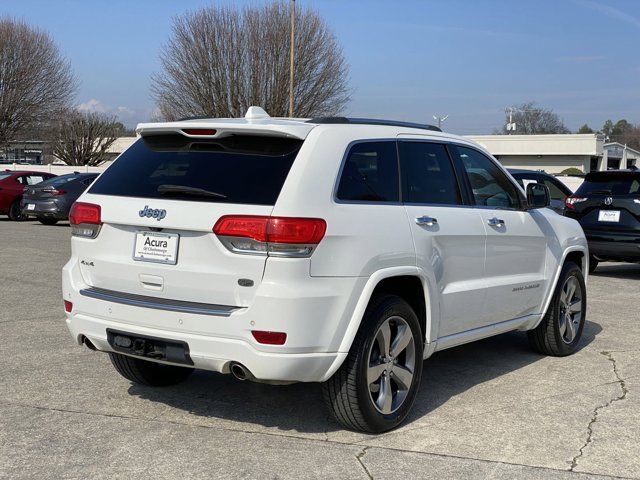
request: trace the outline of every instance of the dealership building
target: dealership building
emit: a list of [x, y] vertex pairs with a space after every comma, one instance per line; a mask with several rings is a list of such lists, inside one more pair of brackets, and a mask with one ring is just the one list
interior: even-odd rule
[[605, 140], [603, 135], [595, 134], [551, 134], [549, 135], [489, 135], [469, 136], [469, 138], [481, 144], [505, 166], [509, 168], [544, 170], [549, 173], [559, 173], [568, 168], [575, 168], [585, 173], [594, 170], [607, 170], [607, 164], [605, 159], [604, 148]]

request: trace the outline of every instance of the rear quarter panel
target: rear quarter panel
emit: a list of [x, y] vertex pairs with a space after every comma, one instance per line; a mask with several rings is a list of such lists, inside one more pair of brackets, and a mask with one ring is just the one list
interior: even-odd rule
[[369, 126], [337, 126], [323, 125], [315, 128], [305, 141], [284, 185], [272, 215], [312, 217], [321, 218], [327, 222], [327, 233], [311, 257], [310, 276], [368, 277], [378, 270], [398, 266], [416, 266], [415, 251], [406, 213], [401, 204], [364, 203], [347, 203], [334, 200], [334, 190], [343, 160], [350, 145], [355, 142], [370, 139], [375, 142], [384, 139], [395, 140], [395, 134], [390, 134], [388, 128]]

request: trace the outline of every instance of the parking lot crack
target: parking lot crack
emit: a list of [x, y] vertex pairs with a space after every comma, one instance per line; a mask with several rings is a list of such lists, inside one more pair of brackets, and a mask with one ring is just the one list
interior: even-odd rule
[[363, 459], [366, 454], [368, 449], [372, 447], [367, 446], [362, 449], [356, 456], [356, 458], [358, 462], [364, 471], [367, 476], [370, 480], [373, 480], [373, 477], [363, 462]]
[[615, 383], [619, 385], [621, 390], [620, 394], [602, 405], [597, 406], [593, 411], [590, 421], [587, 427], [587, 437], [585, 442], [579, 450], [576, 456], [573, 457], [571, 464], [570, 471], [575, 471], [579, 461], [583, 456], [586, 449], [593, 441], [593, 428], [603, 410], [615, 403], [625, 399], [629, 391], [625, 381], [620, 374], [613, 352], [609, 351], [601, 351], [600, 354], [604, 356], [611, 362], [616, 381], [611, 383]]

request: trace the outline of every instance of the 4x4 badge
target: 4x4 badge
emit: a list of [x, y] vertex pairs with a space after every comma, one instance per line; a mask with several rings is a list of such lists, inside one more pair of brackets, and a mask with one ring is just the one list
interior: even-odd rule
[[611, 205], [613, 201], [612, 197], [609, 196], [604, 199], [604, 204], [607, 205]]

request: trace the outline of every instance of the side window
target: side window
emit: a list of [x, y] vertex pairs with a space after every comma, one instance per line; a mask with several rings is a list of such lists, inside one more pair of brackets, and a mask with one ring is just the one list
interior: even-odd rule
[[454, 205], [461, 203], [461, 197], [452, 165], [444, 145], [440, 144], [423, 142], [401, 141], [399, 147], [403, 193], [403, 201], [409, 203], [420, 203]]
[[384, 141], [382, 142], [371, 142], [359, 143], [352, 146], [348, 153], [342, 172], [337, 192], [338, 200], [376, 202], [399, 202], [399, 192], [398, 169], [396, 141]]
[[26, 175], [22, 175], [22, 176], [16, 178], [15, 180], [19, 183], [23, 185], [28, 185], [27, 177]]
[[567, 196], [560, 188], [555, 182], [547, 178], [543, 178], [543, 181], [549, 190], [551, 199], [554, 200], [564, 201]]
[[473, 149], [458, 146], [454, 149], [462, 162], [471, 186], [476, 205], [487, 206], [498, 208], [521, 208], [521, 199], [515, 186], [493, 161], [481, 153]]
[[40, 175], [30, 175], [26, 177], [27, 185], [33, 185], [42, 182], [44, 179], [44, 177]]

